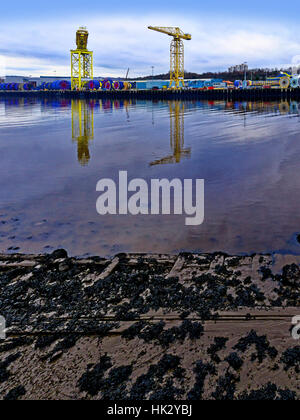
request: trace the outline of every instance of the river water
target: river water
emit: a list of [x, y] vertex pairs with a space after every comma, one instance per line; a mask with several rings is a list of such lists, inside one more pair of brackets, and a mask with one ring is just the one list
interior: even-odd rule
[[[110, 256], [120, 252], [151, 252], [176, 253], [183, 250], [204, 252], [221, 251], [237, 254], [260, 252], [276, 252], [300, 254], [300, 245], [297, 241], [297, 235], [300, 231], [300, 178], [298, 172], [300, 165], [300, 106], [295, 102], [226, 103], [221, 101], [161, 102], [142, 101], [62, 100], [11, 99], [0, 98], [0, 252], [51, 252], [57, 248], [66, 248], [71, 255], [95, 255]], [[154, 178], [205, 179], [205, 220], [201, 226], [185, 226], [185, 215], [99, 215], [96, 211], [96, 183], [101, 178], [118, 179], [119, 170], [127, 170], [129, 179], [142, 178], [149, 182]]]

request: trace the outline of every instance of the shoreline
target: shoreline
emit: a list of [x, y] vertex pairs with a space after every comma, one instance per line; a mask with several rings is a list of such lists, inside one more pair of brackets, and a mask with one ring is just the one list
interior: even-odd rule
[[218, 100], [233, 101], [244, 100], [253, 102], [262, 100], [271, 101], [281, 100], [284, 101], [300, 99], [300, 88], [295, 89], [260, 89], [238, 90], [227, 89], [209, 90], [204, 91], [200, 90], [181, 90], [177, 91], [165, 90], [143, 90], [103, 91], [0, 91], [0, 98], [10, 97], [11, 98], [40, 98], [83, 99], [104, 99], [108, 100], [112, 99], [125, 100], [135, 99], [148, 100]]
[[0, 254], [0, 314], [7, 319], [7, 338], [0, 343], [0, 399], [126, 399], [137, 400], [160, 399], [300, 399], [299, 384], [296, 377], [300, 370], [300, 341], [293, 338], [291, 334], [293, 317], [300, 315], [299, 301], [300, 281], [299, 257], [279, 255], [277, 261], [270, 255], [232, 256], [223, 253], [203, 254], [182, 253], [178, 255], [120, 254], [111, 259], [98, 257], [80, 258], [69, 258], [65, 250], [58, 250], [49, 255]]

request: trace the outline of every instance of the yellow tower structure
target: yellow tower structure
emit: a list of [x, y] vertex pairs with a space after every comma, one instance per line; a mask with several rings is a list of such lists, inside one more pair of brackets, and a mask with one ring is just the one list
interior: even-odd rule
[[148, 29], [163, 33], [173, 37], [170, 47], [170, 88], [174, 87], [177, 89], [184, 86], [184, 45], [183, 40], [191, 40], [191, 35], [183, 32], [179, 27], [157, 27], [149, 26]]
[[170, 155], [154, 161], [150, 163], [150, 166], [166, 164], [180, 163], [183, 158], [189, 158], [191, 155], [191, 148], [184, 148], [184, 113], [185, 109], [183, 101], [169, 101], [170, 123], [170, 143], [172, 154]]
[[77, 142], [77, 151], [78, 161], [82, 166], [86, 166], [89, 162], [90, 158], [89, 145], [89, 141], [94, 138], [94, 119], [93, 104], [82, 100], [72, 100], [71, 104], [72, 108], [72, 139]]
[[85, 81], [93, 78], [93, 52], [87, 49], [88, 39], [89, 32], [86, 27], [80, 27], [76, 33], [76, 40], [77, 50], [71, 50], [71, 86], [72, 90], [77, 90], [82, 88]]

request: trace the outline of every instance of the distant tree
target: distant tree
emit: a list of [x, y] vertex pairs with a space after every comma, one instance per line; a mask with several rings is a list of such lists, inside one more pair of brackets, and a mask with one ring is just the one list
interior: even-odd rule
[[[232, 72], [225, 71], [221, 72], [207, 72], [201, 73], [189, 72], [185, 72], [185, 79], [213, 79], [211, 78], [226, 80], [231, 81], [240, 80], [244, 79], [244, 72]], [[280, 69], [276, 68], [272, 69], [265, 68], [258, 68], [254, 69], [249, 69], [247, 72], [247, 79], [258, 80], [263, 80], [267, 77], [273, 77], [277, 76], [280, 72], [285, 71], [291, 71], [291, 68], [286, 69]], [[129, 79], [132, 80], [151, 80], [152, 78], [155, 80], [168, 80], [170, 76], [168, 72], [163, 74], [151, 75], [140, 77], [136, 79]]]

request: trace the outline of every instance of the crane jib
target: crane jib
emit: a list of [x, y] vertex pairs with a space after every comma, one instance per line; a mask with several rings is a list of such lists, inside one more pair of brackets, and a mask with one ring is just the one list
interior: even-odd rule
[[160, 27], [149, 26], [147, 28], [173, 37], [170, 47], [170, 83], [169, 88], [174, 88], [179, 89], [184, 86], [184, 47], [183, 40], [191, 40], [191, 35], [183, 32], [179, 27]]

